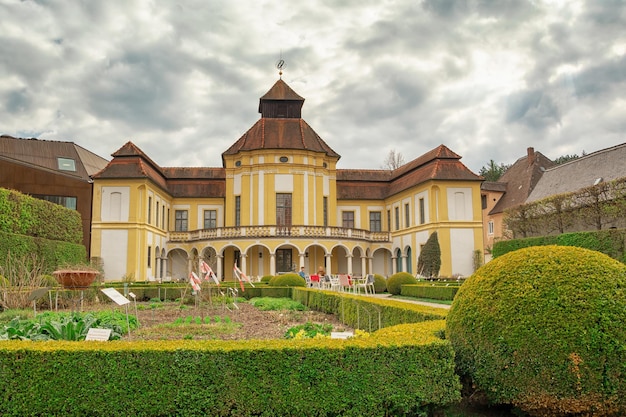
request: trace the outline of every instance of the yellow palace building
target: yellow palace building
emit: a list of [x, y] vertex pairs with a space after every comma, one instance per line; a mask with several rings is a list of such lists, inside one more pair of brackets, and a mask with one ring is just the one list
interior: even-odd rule
[[160, 167], [133, 143], [128, 142], [113, 154], [110, 163], [94, 177], [91, 255], [102, 262], [106, 280], [185, 280], [191, 271], [197, 272], [201, 258], [224, 280], [232, 280], [235, 263], [247, 276], [258, 277], [299, 270], [302, 265], [308, 273], [315, 273], [321, 265], [327, 273], [367, 274], [374, 273], [388, 276], [400, 270], [416, 274], [419, 252], [431, 233], [437, 231], [442, 255], [441, 276], [466, 275], [473, 273], [474, 252], [483, 248], [480, 187], [482, 179], [460, 162], [460, 156], [442, 145], [394, 170], [337, 169], [340, 156], [300, 117], [304, 100], [280, 78], [259, 101], [261, 118], [222, 155], [223, 167], [183, 168]]

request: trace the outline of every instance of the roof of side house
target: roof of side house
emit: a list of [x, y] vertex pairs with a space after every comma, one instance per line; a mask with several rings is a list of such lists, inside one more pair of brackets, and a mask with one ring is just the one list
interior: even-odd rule
[[546, 170], [542, 177], [528, 197], [527, 202], [539, 200], [558, 194], [573, 192], [583, 188], [592, 186], [600, 182], [605, 182], [626, 177], [626, 143], [618, 145], [591, 153], [582, 157]]
[[[0, 138], [0, 157], [18, 163], [32, 166], [62, 175], [71, 176], [88, 182], [90, 177], [107, 165], [107, 160], [71, 142], [45, 140], [33, 138], [27, 139], [14, 137], [3, 134]], [[59, 158], [70, 159], [74, 161], [75, 171], [59, 168]]]
[[506, 185], [506, 191], [496, 204], [489, 214], [491, 215], [500, 213], [509, 208], [524, 203], [534, 188], [546, 169], [556, 164], [539, 152], [535, 152], [533, 148], [528, 148], [528, 152], [526, 156], [520, 158], [510, 167], [506, 171], [501, 177], [498, 182]]

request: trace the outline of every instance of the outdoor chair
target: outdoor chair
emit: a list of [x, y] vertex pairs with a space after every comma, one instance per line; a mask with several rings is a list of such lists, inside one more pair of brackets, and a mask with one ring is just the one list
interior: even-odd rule
[[320, 287], [320, 279], [319, 275], [313, 274], [314, 275], [310, 275], [310, 280], [312, 288], [313, 287]]
[[353, 288], [352, 283], [349, 276], [345, 274], [339, 274], [339, 278], [340, 288], [341, 291], [346, 291], [346, 288], [349, 292]]
[[329, 276], [330, 282], [329, 290], [340, 291], [341, 289], [341, 285], [339, 279], [340, 278], [336, 275], [331, 275]]
[[358, 292], [360, 288], [364, 288], [366, 296], [368, 293], [375, 294], [374, 281], [375, 281], [374, 276], [373, 274], [369, 274], [365, 277], [360, 279], [355, 283], [354, 288], [354, 292]]

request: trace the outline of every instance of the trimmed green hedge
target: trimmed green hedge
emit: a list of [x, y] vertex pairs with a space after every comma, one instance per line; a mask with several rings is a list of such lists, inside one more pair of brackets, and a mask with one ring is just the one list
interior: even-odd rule
[[454, 372], [453, 352], [449, 343], [438, 337], [446, 326], [444, 321], [431, 321], [384, 329], [367, 337], [344, 340], [221, 341], [97, 342], [0, 342], [0, 391], [3, 399], [0, 403], [0, 414], [4, 416], [42, 415], [89, 416], [132, 415], [141, 416], [386, 416], [404, 416], [423, 415], [460, 399], [460, 383]]
[[417, 284], [413, 285], [402, 285], [401, 290], [401, 296], [408, 296], [418, 298], [424, 298], [438, 300], [453, 300], [453, 299], [460, 287], [460, 285], [456, 285], [448, 284], [450, 286], [430, 284]]
[[569, 233], [565, 233], [557, 236], [548, 236], [519, 239], [505, 240], [494, 243], [492, 253], [494, 258], [525, 247], [553, 245], [566, 246], [575, 246], [597, 251], [605, 254], [623, 263], [626, 263], [626, 229], [609, 229], [611, 230], [590, 231]]
[[86, 248], [81, 244], [70, 243], [56, 240], [52, 240], [10, 233], [0, 231], [0, 267], [4, 266], [9, 254], [15, 259], [20, 257], [34, 255], [43, 262], [43, 273], [49, 274], [63, 264], [78, 264], [85, 263], [87, 259], [87, 255]]
[[37, 237], [79, 244], [82, 242], [83, 235], [81, 217], [78, 212], [50, 202], [34, 198], [14, 190], [0, 188], [0, 232]]
[[293, 288], [292, 298], [297, 301], [314, 310], [336, 315], [342, 322], [351, 327], [367, 331], [371, 331], [399, 324], [445, 319], [447, 313], [446, 309], [430, 307], [416, 304], [393, 300], [365, 297], [330, 291], [322, 291], [314, 289], [298, 288]]

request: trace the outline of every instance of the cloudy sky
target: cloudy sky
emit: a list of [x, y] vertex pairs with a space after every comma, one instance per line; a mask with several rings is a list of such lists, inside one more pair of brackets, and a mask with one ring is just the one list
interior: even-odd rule
[[259, 119], [258, 100], [279, 79], [275, 65], [281, 56], [286, 63], [283, 78], [304, 99], [303, 118], [341, 157], [339, 168], [381, 168], [388, 152], [395, 149], [408, 161], [443, 143], [461, 156], [464, 163], [475, 172], [490, 161], [511, 164], [532, 146], [550, 158], [593, 151], [626, 142], [626, 0], [323, 0], [295, 2], [250, 0], [149, 1], [145, 0], [69, 1], [26, 1], [0, 0], [0, 134], [74, 142], [106, 158], [130, 139], [161, 166], [221, 166], [221, 154]]

